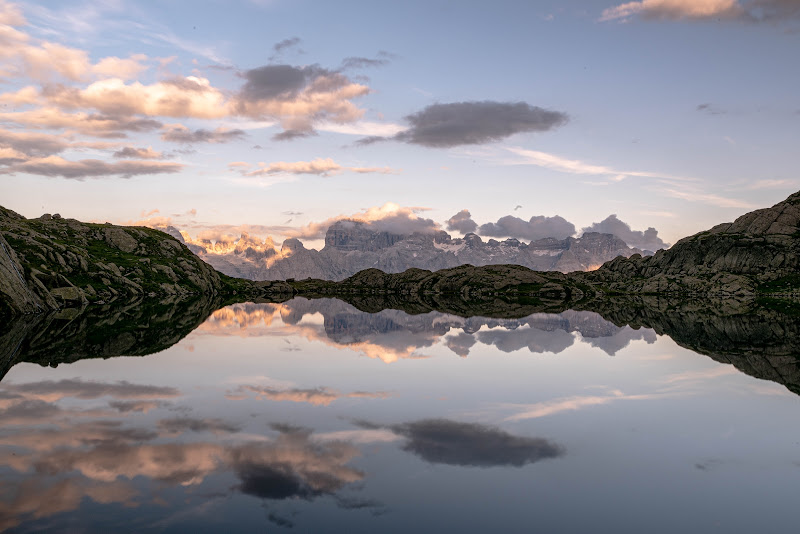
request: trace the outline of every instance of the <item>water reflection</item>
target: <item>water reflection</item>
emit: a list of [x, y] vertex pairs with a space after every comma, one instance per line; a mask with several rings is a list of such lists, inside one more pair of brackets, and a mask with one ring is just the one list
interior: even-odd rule
[[[778, 524], [792, 524], [790, 497], [800, 490], [796, 468], [800, 398], [780, 386], [742, 375], [737, 369], [799, 390], [797, 323], [771, 310], [698, 311], [697, 306], [647, 302], [592, 311], [516, 308], [505, 317], [465, 316], [433, 310], [375, 309], [368, 313], [344, 301], [294, 299], [287, 302], [240, 303], [222, 307], [215, 301], [175, 302], [146, 310], [133, 306], [13, 323], [0, 336], [7, 373], [0, 383], [0, 531], [175, 531], [263, 530], [404, 532], [418, 530], [588, 531], [600, 524], [620, 532], [673, 532], [689, 524], [743, 531], [757, 529], [745, 511], [754, 502]], [[574, 502], [597, 503], [594, 515], [571, 514]], [[773, 488], [765, 498], [747, 488]]]
[[650, 329], [616, 325], [593, 312], [568, 310], [560, 313], [535, 313], [519, 319], [500, 319], [476, 316], [466, 318], [434, 311], [416, 315], [389, 309], [373, 313], [365, 313], [338, 299], [296, 299], [280, 304], [235, 304], [214, 312], [197, 331], [219, 335], [232, 335], [244, 337], [276, 335], [298, 335], [306, 339], [346, 348], [389, 363], [402, 359], [424, 357], [423, 350], [441, 341], [455, 354], [466, 358], [475, 344], [490, 345], [506, 353], [525, 349], [534, 353], [561, 353], [579, 340], [612, 355], [639, 339], [653, 344], [657, 334]]
[[[325, 497], [342, 510], [367, 510], [379, 515], [388, 510], [379, 500], [341, 492], [346, 488], [357, 493], [367, 474], [351, 464], [355, 458], [364, 455], [361, 447], [376, 443], [402, 443], [400, 448], [428, 462], [470, 467], [520, 466], [564, 455], [564, 447], [547, 439], [515, 435], [493, 426], [440, 419], [429, 419], [383, 426], [363, 421], [351, 421], [355, 429], [326, 433], [287, 423], [269, 423], [257, 436], [243, 423], [227, 419], [185, 415], [189, 408], [178, 405], [186, 394], [174, 388], [119, 381], [113, 383], [67, 379], [0, 385], [0, 520], [0, 531], [27, 524], [33, 530], [49, 528], [42, 520], [75, 511], [89, 502], [139, 510], [131, 526], [147, 530], [163, 528], [163, 522], [152, 519], [164, 509], [217, 501], [220, 507], [236, 493], [267, 501], [312, 501]], [[295, 522], [272, 509], [267, 519], [279, 527], [292, 527]], [[330, 398], [321, 402], [307, 401], [316, 406], [328, 406]], [[117, 508], [112, 513], [129, 516]]]

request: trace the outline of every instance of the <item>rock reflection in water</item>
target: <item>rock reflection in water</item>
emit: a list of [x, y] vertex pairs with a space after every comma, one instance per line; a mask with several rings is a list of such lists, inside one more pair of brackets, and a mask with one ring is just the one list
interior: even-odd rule
[[[373, 313], [362, 312], [351, 305], [336, 299], [296, 299], [280, 304], [235, 304], [213, 313], [198, 331], [219, 334], [226, 333], [240, 336], [267, 335], [282, 328], [312, 340], [347, 348], [386, 362], [422, 356], [421, 350], [441, 342], [456, 354], [465, 358], [476, 343], [494, 346], [505, 353], [525, 349], [537, 353], [559, 353], [573, 345], [577, 339], [612, 355], [636, 339], [652, 343], [656, 340], [655, 332], [649, 329], [615, 325], [593, 312], [568, 310], [559, 314], [537, 313], [518, 319], [499, 319], [483, 317], [462, 317], [436, 312], [413, 315], [397, 310], [388, 309]], [[322, 324], [303, 320], [318, 314], [322, 316]], [[281, 320], [281, 327], [273, 323], [278, 316]]]

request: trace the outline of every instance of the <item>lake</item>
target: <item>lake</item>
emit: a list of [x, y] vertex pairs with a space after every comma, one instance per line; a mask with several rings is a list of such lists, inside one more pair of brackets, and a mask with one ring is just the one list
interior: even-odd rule
[[413, 315], [393, 308], [367, 314], [342, 300], [297, 298], [283, 303], [250, 303], [136, 312], [127, 309], [87, 318], [63, 316], [41, 324], [28, 318], [5, 331], [6, 368], [0, 386], [0, 532], [593, 532], [776, 532], [796, 529], [796, 499], [800, 492], [800, 402], [794, 320], [779, 316], [697, 317], [680, 311], [651, 322], [610, 320], [592, 311], [539, 312], [516, 318], [465, 317], [433, 311]]

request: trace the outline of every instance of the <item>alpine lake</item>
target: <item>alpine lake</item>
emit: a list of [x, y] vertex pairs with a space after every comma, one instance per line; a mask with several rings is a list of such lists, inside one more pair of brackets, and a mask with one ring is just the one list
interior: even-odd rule
[[707, 308], [696, 302], [611, 303], [602, 310], [497, 308], [448, 313], [371, 302], [295, 298], [282, 302], [225, 303], [205, 300], [67, 310], [48, 316], [22, 318], [0, 329], [0, 532], [459, 532], [560, 533], [789, 532], [797, 530], [800, 480], [800, 332], [796, 312], [731, 303]]

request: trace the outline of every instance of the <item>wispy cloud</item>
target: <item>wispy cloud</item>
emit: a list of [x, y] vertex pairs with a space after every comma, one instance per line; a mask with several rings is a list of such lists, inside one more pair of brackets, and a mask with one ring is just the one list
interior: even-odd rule
[[593, 406], [603, 405], [622, 400], [646, 400], [656, 398], [659, 394], [644, 394], [632, 395], [626, 394], [619, 390], [613, 390], [606, 395], [576, 396], [561, 398], [534, 404], [508, 404], [502, 406], [518, 410], [518, 412], [504, 419], [508, 421], [515, 421], [545, 417], [567, 411], [576, 411]]
[[520, 159], [506, 159], [504, 163], [510, 165], [533, 165], [566, 173], [582, 175], [600, 175], [609, 177], [613, 181], [620, 181], [630, 177], [664, 179], [682, 182], [692, 182], [697, 180], [693, 178], [681, 177], [664, 173], [652, 172], [619, 170], [608, 166], [589, 163], [580, 160], [570, 159], [546, 152], [530, 150], [519, 147], [505, 147], [508, 151], [518, 156]]
[[[379, 174], [398, 174], [400, 170], [387, 167], [342, 166], [330, 158], [317, 158], [311, 161], [284, 162], [280, 161], [267, 164], [262, 162], [254, 170], [242, 170], [241, 174], [246, 177], [255, 177], [275, 175], [295, 175], [308, 174], [322, 176], [328, 176], [348, 171], [360, 174], [374, 173]], [[244, 167], [243, 162], [234, 162], [238, 168]]]
[[711, 193], [707, 193], [695, 188], [688, 188], [680, 189], [669, 186], [657, 188], [659, 194], [692, 202], [701, 203], [718, 207], [729, 208], [756, 209], [759, 205], [739, 199], [725, 197]]

